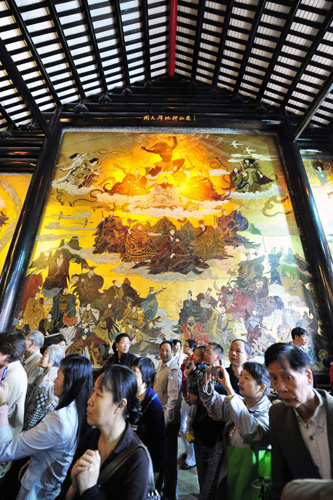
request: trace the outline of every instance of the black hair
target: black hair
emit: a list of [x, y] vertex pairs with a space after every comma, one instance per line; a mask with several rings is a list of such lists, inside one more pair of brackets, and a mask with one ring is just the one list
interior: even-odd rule
[[268, 348], [265, 354], [265, 364], [269, 369], [269, 365], [275, 361], [279, 363], [283, 369], [286, 369], [285, 362], [286, 361], [288, 362], [291, 368], [298, 371], [303, 368], [307, 368], [311, 367], [310, 359], [306, 353], [301, 349], [299, 347], [283, 343], [275, 343]]
[[130, 341], [130, 338], [128, 334], [124, 333], [119, 333], [116, 337], [116, 338], [112, 346], [113, 352], [115, 353], [117, 352], [116, 345], [117, 344], [121, 341], [122, 338], [128, 338]]
[[4, 355], [8, 355], [7, 359], [8, 363], [14, 362], [22, 359], [23, 356], [26, 349], [26, 339], [25, 335], [21, 332], [14, 331], [8, 330], [0, 333], [0, 352]]
[[303, 335], [308, 335], [306, 330], [304, 328], [300, 327], [296, 327], [291, 330], [291, 335], [293, 341], [297, 335], [299, 337]]
[[206, 347], [205, 345], [204, 345], [196, 345], [195, 349], [193, 350], [198, 349], [201, 351], [202, 356], [202, 358], [205, 351]]
[[138, 400], [136, 396], [137, 392], [137, 383], [136, 378], [132, 370], [126, 366], [118, 365], [114, 365], [110, 366], [106, 366], [102, 374], [101, 373], [100, 386], [102, 390], [104, 388], [113, 394], [113, 402], [116, 404], [121, 402], [124, 397], [127, 401], [127, 404], [124, 409], [123, 413], [124, 419], [128, 418], [131, 424], [134, 424], [138, 418]]
[[197, 343], [196, 340], [192, 339], [186, 339], [185, 342], [187, 342], [189, 346], [189, 348], [193, 350], [197, 347]]
[[181, 340], [179, 339], [173, 339], [172, 342], [173, 348], [177, 343], [181, 344]]
[[165, 344], [169, 344], [171, 348], [172, 351], [173, 349], [173, 345], [171, 341], [167, 340], [163, 340], [160, 344], [160, 349], [162, 345]]
[[249, 343], [242, 339], [240, 338], [238, 338], [234, 340], [231, 342], [230, 348], [232, 344], [237, 341], [245, 343], [244, 344], [244, 349], [247, 355], [247, 356], [251, 356], [252, 352], [251, 345], [250, 347]]
[[90, 362], [85, 356], [77, 354], [69, 354], [60, 362], [60, 368], [64, 375], [64, 390], [59, 399], [58, 410], [69, 405], [74, 401], [75, 401], [78, 418], [77, 438], [79, 438], [87, 431], [86, 414], [87, 402], [92, 393], [93, 385], [93, 380], [92, 367]]
[[266, 366], [260, 363], [248, 361], [243, 364], [242, 368], [249, 372], [251, 376], [255, 379], [258, 385], [265, 384], [265, 389], [263, 395], [267, 396], [270, 392], [270, 388], [271, 384], [270, 378], [268, 370]]
[[214, 352], [218, 354], [220, 357], [220, 359], [223, 355], [223, 351], [224, 353], [223, 347], [219, 344], [215, 342], [208, 342], [207, 346], [208, 345], [214, 346], [213, 347]]
[[132, 369], [133, 367], [137, 367], [140, 369], [142, 377], [143, 382], [145, 383], [147, 388], [152, 387], [153, 385], [156, 372], [156, 370], [155, 366], [153, 362], [150, 358], [146, 357], [139, 357], [141, 358], [136, 358], [132, 364]]

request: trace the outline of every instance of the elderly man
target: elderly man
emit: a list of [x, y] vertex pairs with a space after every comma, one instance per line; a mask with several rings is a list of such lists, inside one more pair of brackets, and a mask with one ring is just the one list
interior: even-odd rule
[[39, 374], [40, 369], [39, 362], [42, 356], [40, 350], [44, 343], [44, 336], [41, 332], [37, 330], [33, 330], [27, 335], [26, 340], [26, 346], [23, 363], [24, 368], [28, 378], [28, 387], [32, 384], [35, 379]]
[[279, 499], [286, 483], [294, 479], [310, 478], [327, 480], [332, 478], [333, 464], [333, 399], [325, 390], [314, 390], [313, 385], [313, 377], [309, 358], [303, 350], [295, 346], [279, 343], [269, 347], [265, 354], [265, 363], [269, 371], [272, 385], [283, 402], [272, 405], [270, 412], [270, 431], [272, 447], [272, 478], [273, 484], [272, 499]]
[[157, 393], [164, 410], [165, 423], [166, 427], [165, 436], [165, 448], [163, 478], [159, 479], [158, 483], [163, 482], [162, 495], [163, 500], [178, 500], [178, 478], [177, 465], [178, 443], [178, 435], [180, 423], [181, 387], [182, 376], [181, 371], [176, 361], [173, 356], [172, 343], [168, 341], [163, 341], [160, 345], [160, 353], [161, 361], [157, 369], [153, 389]]

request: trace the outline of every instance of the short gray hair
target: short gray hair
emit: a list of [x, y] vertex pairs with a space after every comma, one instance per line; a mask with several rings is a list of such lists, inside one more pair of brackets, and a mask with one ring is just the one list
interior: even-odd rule
[[59, 367], [62, 360], [65, 356], [64, 349], [60, 347], [57, 345], [51, 345], [46, 348], [48, 355], [49, 359], [49, 363], [54, 362], [53, 366], [58, 367]]
[[28, 335], [29, 339], [30, 340], [34, 341], [35, 345], [39, 347], [42, 347], [44, 343], [44, 336], [41, 332], [37, 330], [32, 330], [34, 331], [30, 331]]

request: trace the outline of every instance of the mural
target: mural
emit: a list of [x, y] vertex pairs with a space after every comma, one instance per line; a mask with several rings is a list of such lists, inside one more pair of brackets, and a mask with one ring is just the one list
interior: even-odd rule
[[210, 131], [166, 134], [127, 130], [112, 131], [65, 132], [25, 284], [14, 316], [17, 329], [39, 328], [48, 336], [60, 329], [70, 344], [68, 351], [85, 353], [97, 366], [103, 362], [118, 332], [127, 332], [132, 340], [132, 351], [154, 357], [163, 338], [195, 339], [200, 342], [215, 341], [227, 346], [233, 338], [248, 339], [255, 354], [262, 354], [270, 344], [278, 340], [290, 341], [290, 329], [297, 325], [305, 328], [312, 334], [311, 353], [322, 346], [310, 276], [305, 260], [274, 136]]
[[333, 216], [332, 212], [333, 192], [333, 159], [329, 160], [325, 159], [321, 160], [320, 159], [312, 160], [303, 159], [304, 164], [315, 201], [320, 218], [328, 243], [332, 257], [333, 255]]
[[30, 183], [32, 175], [30, 174], [0, 174], [0, 273], [1, 273], [9, 248], [11, 240], [15, 230], [16, 226]]

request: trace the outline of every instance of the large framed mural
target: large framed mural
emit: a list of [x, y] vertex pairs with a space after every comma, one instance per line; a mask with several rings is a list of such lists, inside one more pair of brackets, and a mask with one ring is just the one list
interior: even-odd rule
[[307, 159], [303, 160], [313, 195], [325, 234], [330, 250], [333, 259], [333, 215], [332, 211], [333, 195], [333, 159], [322, 159], [318, 158], [313, 160]]
[[40, 329], [49, 335], [60, 329], [69, 342], [68, 352], [85, 352], [96, 366], [102, 364], [117, 333], [126, 332], [131, 336], [133, 352], [156, 356], [162, 338], [194, 339], [203, 343], [212, 340], [227, 346], [235, 338], [244, 338], [251, 344], [254, 354], [261, 355], [270, 344], [278, 340], [289, 341], [291, 328], [301, 325], [310, 332], [310, 352], [315, 359], [322, 342], [311, 280], [285, 179], [275, 135], [227, 130], [128, 130], [68, 130], [64, 132], [49, 191], [25, 282], [15, 314], [16, 329]]
[[15, 174], [9, 173], [1, 173], [0, 176], [0, 274], [2, 270], [9, 248], [22, 208], [31, 180], [32, 174], [25, 174], [19, 173]]

